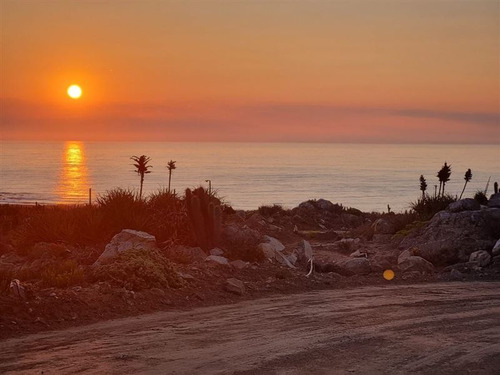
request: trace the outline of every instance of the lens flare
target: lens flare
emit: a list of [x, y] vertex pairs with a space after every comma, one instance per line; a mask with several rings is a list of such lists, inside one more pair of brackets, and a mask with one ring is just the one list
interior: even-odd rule
[[388, 280], [388, 281], [392, 280], [395, 276], [395, 275], [394, 271], [393, 271], [389, 269], [383, 272], [383, 275], [384, 279]]

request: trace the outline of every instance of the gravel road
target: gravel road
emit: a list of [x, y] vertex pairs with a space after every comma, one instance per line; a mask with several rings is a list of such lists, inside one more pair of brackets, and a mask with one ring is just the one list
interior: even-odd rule
[[114, 373], [119, 374], [151, 373], [166, 374], [422, 374], [498, 374], [500, 367], [500, 282], [456, 282], [398, 286], [393, 285], [336, 290], [328, 290], [247, 301], [235, 304], [178, 312], [164, 312], [110, 321], [64, 330], [31, 335], [0, 341], [0, 373], [33, 374], [87, 373], [92, 374]]

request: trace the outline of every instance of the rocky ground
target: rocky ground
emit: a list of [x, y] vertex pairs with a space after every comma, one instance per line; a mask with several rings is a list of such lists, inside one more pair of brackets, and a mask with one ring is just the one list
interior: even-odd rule
[[[120, 317], [138, 315], [148, 312], [190, 309], [196, 307], [231, 303], [273, 295], [290, 294], [314, 290], [346, 288], [388, 284], [403, 284], [452, 280], [500, 280], [500, 201], [493, 196], [488, 206], [480, 206], [471, 200], [460, 200], [427, 222], [419, 222], [404, 215], [363, 213], [322, 200], [305, 202], [290, 211], [277, 208], [248, 212], [239, 211], [226, 216], [220, 246], [205, 252], [199, 248], [156, 243], [155, 238], [145, 233], [127, 230], [117, 234], [104, 250], [99, 250], [86, 269], [94, 278], [83, 278], [81, 284], [63, 288], [48, 288], [39, 283], [12, 280], [7, 294], [0, 294], [0, 339], [28, 333], [65, 328]], [[145, 262], [132, 270], [149, 275], [158, 271], [156, 267], [161, 262], [166, 278], [161, 275], [149, 282], [115, 267], [129, 260]], [[0, 256], [0, 271], [22, 267], [26, 260], [11, 251]], [[155, 255], [151, 258], [123, 258], [127, 253]], [[60, 249], [55, 244], [36, 244], [41, 249]], [[384, 274], [387, 269], [393, 271], [394, 275]], [[163, 265], [163, 258], [170, 260]]]

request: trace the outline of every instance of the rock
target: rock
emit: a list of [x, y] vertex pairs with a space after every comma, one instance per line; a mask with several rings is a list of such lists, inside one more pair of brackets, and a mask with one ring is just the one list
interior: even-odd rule
[[413, 250], [408, 249], [404, 251], [398, 256], [397, 263], [399, 264], [403, 262], [410, 257], [415, 255]]
[[373, 231], [374, 234], [393, 234], [395, 233], [395, 229], [394, 225], [387, 220], [385, 219], [379, 218], [381, 219], [378, 219], [373, 223], [371, 227]]
[[367, 253], [365, 252], [363, 252], [358, 249], [354, 252], [350, 254], [350, 257], [358, 258], [363, 257], [367, 258]]
[[288, 259], [283, 253], [279, 252], [275, 252], [275, 258], [280, 264], [289, 268], [295, 268], [295, 267]]
[[265, 235], [264, 238], [265, 241], [272, 246], [273, 250], [278, 251], [283, 251], [285, 248], [285, 246], [278, 240], [276, 238]]
[[407, 272], [416, 271], [423, 273], [434, 273], [434, 268], [433, 264], [423, 258], [419, 256], [410, 256], [402, 262], [398, 264], [398, 268], [403, 272]]
[[480, 208], [480, 203], [475, 200], [470, 198], [466, 198], [452, 203], [448, 206], [447, 210], [454, 213], [458, 212], [479, 210]]
[[471, 253], [480, 250], [490, 251], [500, 236], [500, 208], [487, 208], [474, 211], [465, 211], [457, 212], [441, 211], [434, 216], [427, 226], [403, 239], [399, 245], [402, 250], [417, 248], [420, 256], [436, 265], [449, 265], [461, 262], [467, 262]]
[[248, 267], [249, 263], [242, 260], [235, 260], [230, 262], [230, 265], [237, 269], [243, 269]]
[[264, 238], [265, 242], [259, 244], [258, 247], [264, 254], [266, 257], [271, 259], [275, 258], [275, 253], [283, 251], [285, 247], [280, 241], [275, 238], [266, 235]]
[[176, 246], [170, 248], [166, 250], [166, 254], [168, 258], [178, 263], [189, 264], [197, 262], [203, 262], [207, 257], [206, 253], [199, 247], [185, 247], [180, 245]]
[[460, 280], [464, 278], [464, 276], [461, 272], [456, 269], [452, 269], [450, 273], [450, 278], [456, 280]]
[[500, 255], [500, 238], [495, 244], [491, 252], [493, 256]]
[[305, 240], [303, 240], [301, 244], [298, 248], [295, 249], [295, 253], [297, 256], [297, 260], [300, 262], [304, 263], [309, 261], [313, 256], [313, 251], [311, 246], [309, 242]]
[[219, 256], [220, 256], [224, 255], [224, 251], [222, 249], [218, 248], [214, 248], [210, 250], [210, 255]]
[[469, 258], [469, 262], [473, 262], [477, 263], [479, 267], [483, 267], [487, 266], [490, 262], [491, 260], [491, 256], [488, 252], [483, 250], [481, 250], [471, 253], [471, 254]]
[[229, 262], [227, 258], [221, 256], [211, 255], [205, 258], [206, 263], [207, 262], [211, 262], [222, 265], [229, 265]]
[[331, 271], [339, 273], [342, 275], [366, 275], [371, 272], [371, 268], [369, 260], [365, 258], [356, 258], [347, 260], [334, 263], [337, 269]]
[[345, 253], [349, 253], [359, 248], [361, 244], [361, 240], [358, 238], [344, 238], [337, 242], [337, 245], [339, 249]]
[[495, 208], [500, 208], [500, 193], [496, 193], [491, 196], [488, 202], [488, 207]]
[[108, 259], [115, 257], [120, 253], [132, 250], [155, 250], [157, 249], [155, 237], [145, 232], [128, 229], [124, 229], [112, 238], [111, 242], [107, 244], [103, 253], [99, 257], [94, 264], [99, 264]]
[[373, 272], [382, 272], [388, 269], [393, 269], [397, 263], [398, 257], [397, 251], [387, 252], [379, 253], [375, 254], [372, 258], [369, 258], [370, 265]]
[[298, 258], [296, 255], [292, 253], [293, 254], [291, 254], [287, 256], [286, 257], [289, 262], [290, 262], [294, 267], [296, 263]]
[[316, 205], [318, 208], [318, 209], [327, 211], [329, 210], [333, 210], [335, 206], [331, 201], [323, 199], [320, 199], [316, 201]]
[[26, 290], [25, 288], [18, 279], [14, 279], [10, 282], [9, 289], [9, 294], [14, 297], [21, 300], [26, 300], [27, 298], [26, 294]]
[[245, 288], [244, 284], [241, 280], [233, 278], [231, 278], [226, 280], [225, 288], [227, 291], [242, 296], [245, 292]]
[[183, 273], [181, 272], [177, 272], [178, 276], [185, 280], [190, 282], [195, 281], [195, 279], [192, 275]]
[[315, 206], [309, 201], [307, 201], [299, 204], [298, 208], [304, 210], [309, 211], [313, 211], [315, 210]]

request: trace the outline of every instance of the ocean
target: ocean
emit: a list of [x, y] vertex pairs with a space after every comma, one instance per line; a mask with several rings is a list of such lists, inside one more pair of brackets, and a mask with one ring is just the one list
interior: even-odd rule
[[174, 160], [177, 167], [172, 174], [172, 188], [181, 194], [187, 187], [208, 186], [209, 179], [213, 189], [236, 209], [255, 209], [262, 205], [279, 204], [291, 208], [306, 200], [322, 198], [366, 211], [386, 212], [388, 204], [394, 212], [405, 211], [420, 195], [419, 178], [422, 173], [427, 180], [429, 192], [434, 194], [434, 186], [439, 184], [436, 174], [446, 160], [452, 167], [451, 179], [446, 185], [446, 192], [459, 195], [463, 189], [465, 171], [471, 167], [473, 176], [463, 197], [472, 197], [477, 190], [484, 190], [490, 176], [489, 194], [493, 191], [493, 181], [500, 181], [500, 145], [345, 144], [269, 143], [188, 143], [134, 142], [15, 142], [5, 141], [0, 143], [0, 203], [27, 204], [75, 204], [88, 202], [88, 192], [91, 187], [94, 201], [96, 196], [116, 187], [139, 189], [139, 178], [133, 169], [131, 156], [144, 154], [151, 157], [152, 173], [147, 175], [144, 184], [144, 195], [167, 186], [168, 181], [167, 161]]

